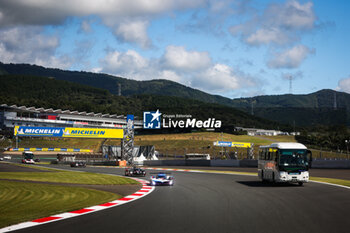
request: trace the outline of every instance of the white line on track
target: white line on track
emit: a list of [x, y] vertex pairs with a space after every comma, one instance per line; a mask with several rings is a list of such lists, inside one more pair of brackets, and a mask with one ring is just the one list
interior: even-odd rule
[[[103, 210], [128, 203], [139, 199], [144, 197], [154, 191], [155, 187], [153, 186], [148, 186], [148, 181], [139, 178], [127, 177], [133, 179], [141, 183], [142, 185], [141, 189], [140, 189], [134, 193], [116, 200], [102, 204], [94, 206], [88, 207], [82, 209], [60, 214], [55, 215], [30, 221], [21, 223], [0, 229], [0, 233], [12, 231], [45, 224], [62, 220], [87, 214]], [[114, 174], [107, 174], [110, 175], [119, 176]], [[86, 172], [84, 171], [74, 171], [77, 172]], [[56, 169], [59, 170], [63, 170], [68, 171], [63, 169]]]

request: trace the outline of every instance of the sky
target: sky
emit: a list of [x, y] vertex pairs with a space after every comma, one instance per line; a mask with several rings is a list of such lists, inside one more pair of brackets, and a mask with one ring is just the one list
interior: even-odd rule
[[259, 95], [294, 94], [307, 94], [323, 89], [331, 89], [350, 93], [350, 21], [348, 17], [350, 10], [350, 0], [319, 0], [315, 1], [291, 0], [116, 0], [0, 0], [0, 61], [4, 63], [26, 63], [61, 69], [105, 73], [137, 80], [168, 79], [212, 94], [216, 94], [231, 98], [250, 97]]

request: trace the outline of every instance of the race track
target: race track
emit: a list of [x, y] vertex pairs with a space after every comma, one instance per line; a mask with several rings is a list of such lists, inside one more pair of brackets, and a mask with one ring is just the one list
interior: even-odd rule
[[[189, 232], [193, 233], [206, 232], [210, 233], [219, 232], [289, 232], [293, 233], [304, 232], [345, 232], [349, 233], [350, 225], [350, 189], [315, 183], [308, 183], [301, 187], [294, 185], [277, 185], [263, 184], [254, 176], [229, 175], [179, 172], [172, 172], [175, 178], [175, 185], [171, 187], [156, 187], [155, 191], [149, 195], [136, 201], [102, 211], [47, 224], [20, 230], [15, 232], [33, 232], [37, 233], [46, 232], [55, 233], [82, 232], [86, 233], [127, 232]], [[125, 169], [87, 167], [78, 170], [122, 175]], [[65, 169], [71, 169], [65, 165]]]

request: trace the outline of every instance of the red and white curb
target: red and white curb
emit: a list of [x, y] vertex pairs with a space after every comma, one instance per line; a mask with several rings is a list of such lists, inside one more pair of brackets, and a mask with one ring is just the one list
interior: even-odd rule
[[102, 204], [81, 209], [48, 217], [38, 219], [27, 222], [21, 223], [0, 229], [0, 233], [12, 231], [30, 227], [62, 220], [69, 218], [75, 217], [103, 210], [109, 208], [122, 205], [141, 198], [151, 193], [156, 188], [153, 186], [148, 186], [148, 181], [136, 178], [128, 177], [135, 180], [142, 184], [142, 188], [136, 192], [130, 195], [124, 197], [120, 199], [109, 202]]

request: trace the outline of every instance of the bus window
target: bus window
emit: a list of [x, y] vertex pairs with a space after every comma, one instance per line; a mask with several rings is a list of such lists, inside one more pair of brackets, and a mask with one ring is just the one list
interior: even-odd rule
[[282, 149], [281, 152], [280, 161], [280, 165], [285, 166], [308, 166], [308, 161], [306, 153], [306, 150], [300, 150], [286, 149]]

